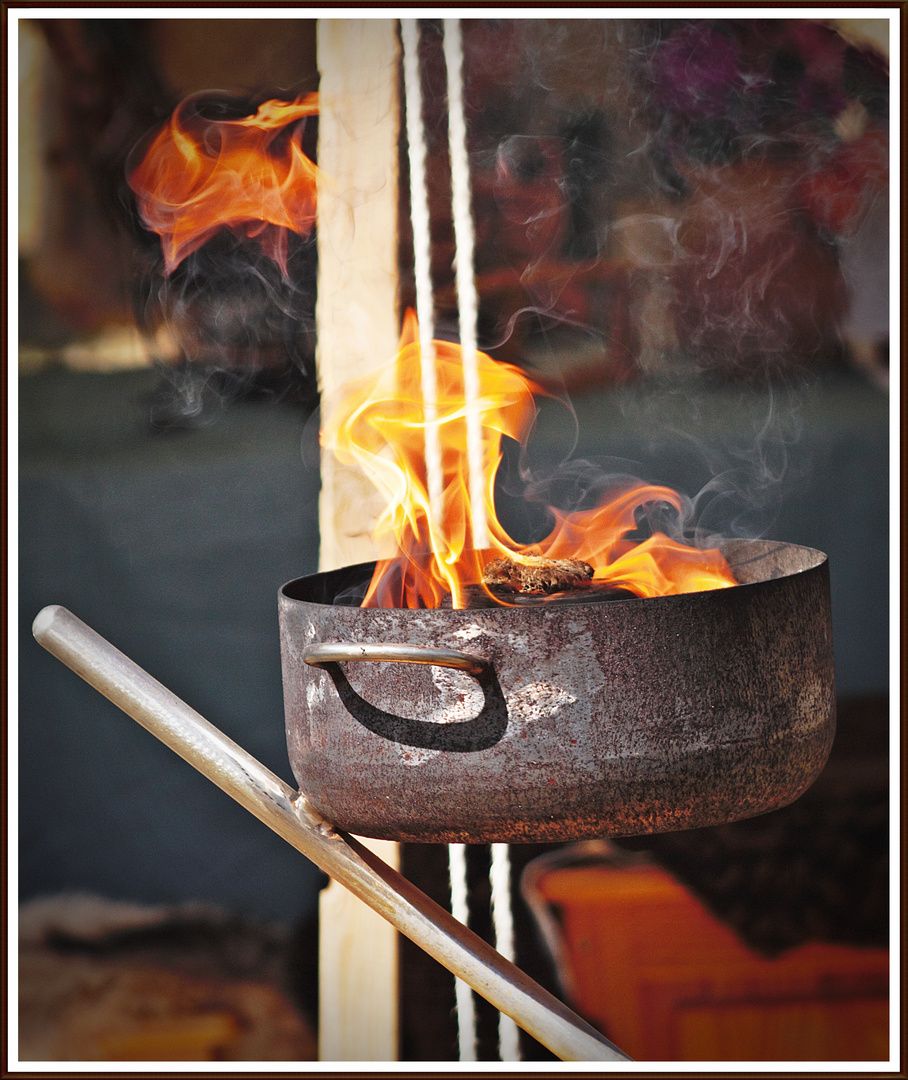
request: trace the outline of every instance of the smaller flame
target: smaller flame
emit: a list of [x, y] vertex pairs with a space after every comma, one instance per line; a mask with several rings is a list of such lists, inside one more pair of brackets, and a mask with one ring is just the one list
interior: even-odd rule
[[303, 126], [297, 122], [318, 113], [317, 94], [312, 93], [290, 102], [266, 100], [254, 115], [235, 120], [208, 120], [190, 107], [197, 99], [184, 100], [151, 142], [138, 164], [129, 171], [128, 182], [138, 197], [139, 210], [146, 227], [160, 235], [167, 275], [223, 226], [255, 239], [286, 275], [287, 229], [306, 237], [315, 224], [317, 168], [301, 149]]
[[583, 560], [594, 567], [593, 582], [621, 588], [645, 597], [724, 588], [737, 583], [719, 550], [702, 551], [682, 544], [657, 531], [641, 543], [628, 538], [637, 529], [636, 510], [654, 503], [668, 503], [681, 510], [682, 500], [673, 489], [639, 483], [630, 486], [595, 509], [567, 514], [554, 510], [555, 526], [544, 542], [527, 547], [513, 542], [497, 519], [494, 501], [495, 479], [501, 460], [501, 436], [524, 442], [535, 416], [534, 386], [518, 368], [477, 353], [481, 389], [474, 406], [479, 410], [482, 432], [483, 487], [491, 548], [481, 551], [473, 549], [469, 481], [466, 471], [467, 410], [460, 345], [434, 341], [438, 388], [437, 419], [442, 458], [443, 494], [440, 507], [431, 506], [425, 459], [426, 415], [421, 393], [421, 354], [415, 313], [406, 312], [399, 351], [394, 363], [346, 386], [323, 426], [322, 442], [342, 463], [360, 468], [382, 495], [386, 505], [373, 530], [378, 543], [392, 542], [386, 557], [380, 560], [362, 606], [435, 608], [448, 593], [455, 609], [468, 606], [468, 589], [479, 587], [500, 603], [482, 584], [484, 566], [498, 555], [518, 562], [535, 557]]

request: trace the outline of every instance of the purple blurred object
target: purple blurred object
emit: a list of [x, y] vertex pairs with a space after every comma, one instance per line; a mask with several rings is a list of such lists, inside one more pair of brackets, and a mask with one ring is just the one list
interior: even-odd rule
[[693, 120], [707, 120], [722, 117], [727, 113], [730, 96], [745, 89], [739, 46], [729, 37], [708, 23], [695, 23], [683, 27], [673, 33], [658, 49], [653, 59], [652, 70], [656, 102], [660, 105]]

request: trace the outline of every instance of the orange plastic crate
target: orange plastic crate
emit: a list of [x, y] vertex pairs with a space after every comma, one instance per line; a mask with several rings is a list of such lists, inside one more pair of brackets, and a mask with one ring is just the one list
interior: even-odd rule
[[886, 949], [862, 949], [815, 943], [800, 946], [770, 960], [753, 952], [669, 874], [652, 865], [614, 866], [595, 864], [554, 869], [542, 874], [535, 884], [543, 898], [554, 908], [562, 924], [572, 1003], [634, 1059], [654, 1061], [879, 1061], [889, 1057], [889, 955]]

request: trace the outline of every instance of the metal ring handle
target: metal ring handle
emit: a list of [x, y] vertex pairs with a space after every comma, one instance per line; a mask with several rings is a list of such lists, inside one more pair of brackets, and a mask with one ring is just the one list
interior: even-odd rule
[[307, 664], [318, 666], [333, 662], [370, 661], [396, 662], [442, 666], [465, 671], [476, 677], [490, 668], [489, 662], [477, 656], [452, 650], [429, 647], [386, 643], [368, 644], [346, 643], [317, 643], [304, 649], [302, 657]]

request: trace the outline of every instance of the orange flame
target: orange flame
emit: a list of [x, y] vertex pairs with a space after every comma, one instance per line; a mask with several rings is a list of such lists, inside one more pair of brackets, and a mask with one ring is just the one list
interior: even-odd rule
[[225, 226], [256, 239], [266, 254], [277, 262], [286, 276], [287, 229], [306, 237], [315, 223], [317, 168], [301, 150], [302, 124], [297, 125], [284, 136], [285, 129], [318, 111], [316, 94], [312, 93], [289, 103], [276, 100], [265, 101], [254, 115], [235, 120], [205, 119], [189, 108], [194, 99], [185, 100], [151, 142], [138, 165], [129, 171], [128, 182], [137, 195], [144, 225], [161, 236], [167, 275], [214, 233]]
[[581, 559], [594, 567], [594, 583], [613, 585], [645, 597], [728, 587], [736, 583], [721, 553], [690, 548], [656, 532], [638, 544], [627, 538], [636, 528], [635, 509], [658, 501], [681, 507], [680, 496], [669, 488], [638, 484], [593, 510], [567, 514], [556, 512], [556, 526], [545, 541], [527, 548], [512, 541], [497, 519], [494, 502], [495, 477], [502, 457], [501, 439], [504, 434], [518, 441], [525, 439], [535, 415], [533, 394], [538, 390], [519, 369], [479, 353], [480, 392], [477, 403], [482, 427], [483, 485], [491, 549], [476, 551], [472, 545], [469, 479], [466, 473], [466, 408], [460, 345], [434, 341], [438, 388], [437, 413], [442, 460], [443, 494], [441, 507], [431, 506], [425, 463], [425, 416], [420, 377], [421, 358], [415, 314], [406, 312], [398, 356], [393, 364], [347, 385], [322, 429], [322, 442], [342, 463], [360, 468], [384, 497], [385, 507], [373, 531], [378, 542], [393, 542], [387, 557], [380, 560], [362, 606], [434, 608], [450, 593], [453, 608], [468, 606], [468, 589], [482, 586], [483, 566], [498, 554], [517, 561], [528, 556]]

